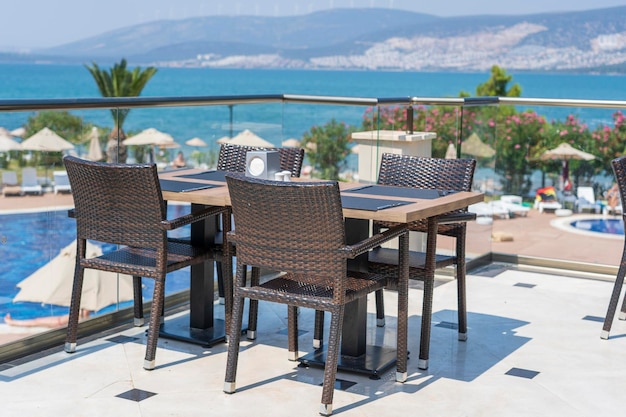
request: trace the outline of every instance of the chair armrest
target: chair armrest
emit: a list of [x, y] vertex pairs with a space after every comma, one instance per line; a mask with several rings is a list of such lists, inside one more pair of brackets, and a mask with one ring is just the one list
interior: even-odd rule
[[437, 224], [448, 224], [452, 223], [465, 222], [475, 220], [477, 216], [476, 213], [466, 212], [456, 212], [452, 213], [449, 213], [439, 216], [437, 220]]
[[408, 233], [408, 228], [406, 224], [400, 224], [368, 238], [357, 243], [349, 245], [343, 248], [342, 251], [346, 252], [347, 258], [352, 259], [376, 247], [385, 242], [393, 239], [405, 233]]
[[229, 214], [229, 208], [220, 206], [208, 206], [208, 207], [199, 211], [188, 214], [175, 219], [169, 220], [165, 220], [161, 221], [161, 226], [166, 230], [172, 230], [210, 217], [219, 214]]

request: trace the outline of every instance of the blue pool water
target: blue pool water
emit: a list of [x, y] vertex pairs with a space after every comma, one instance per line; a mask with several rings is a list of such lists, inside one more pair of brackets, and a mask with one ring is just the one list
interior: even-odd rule
[[[27, 302], [12, 302], [19, 289], [16, 285], [58, 255], [60, 250], [76, 239], [74, 219], [68, 218], [66, 210], [56, 211], [0, 215], [0, 281], [0, 321], [9, 312], [13, 318], [19, 319], [66, 314], [69, 308], [58, 306]], [[166, 295], [189, 287], [189, 273], [188, 268], [170, 273], [166, 282]], [[168, 218], [177, 217], [189, 212], [189, 206], [171, 204], [168, 208]], [[153, 289], [152, 279], [143, 279], [144, 297], [150, 300]], [[181, 236], [189, 234], [189, 227], [179, 229], [177, 234]], [[98, 312], [99, 314], [115, 310], [117, 306], [110, 306]], [[121, 307], [132, 305], [130, 301], [125, 303]]]
[[582, 219], [571, 222], [570, 225], [578, 229], [587, 231], [610, 234], [617, 235], [624, 235], [624, 224], [622, 218], [602, 218], [600, 219]]

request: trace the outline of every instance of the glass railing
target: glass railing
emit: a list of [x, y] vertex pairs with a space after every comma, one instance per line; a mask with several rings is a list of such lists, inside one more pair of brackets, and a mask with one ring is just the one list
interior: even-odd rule
[[[580, 269], [582, 247], [573, 247], [566, 257], [562, 252], [521, 253], [516, 249], [507, 252], [505, 246], [494, 243], [493, 236], [517, 217], [536, 214], [537, 189], [554, 186], [555, 199], [563, 209], [577, 211], [576, 189], [580, 186], [591, 186], [600, 213], [608, 211], [604, 196], [613, 181], [609, 163], [612, 158], [624, 152], [621, 144], [622, 112], [626, 102], [500, 98], [427, 98], [423, 97], [365, 98], [286, 95], [257, 96], [31, 100], [0, 100], [0, 126], [28, 128], [21, 143], [46, 126], [71, 143], [73, 149], [23, 150], [0, 149], [0, 170], [9, 178], [14, 172], [17, 184], [3, 183], [3, 191], [7, 191], [0, 204], [0, 248], [3, 260], [0, 269], [0, 313], [5, 319], [0, 336], [0, 345], [11, 346], [34, 333], [46, 334], [48, 343], [59, 342], [64, 338], [57, 319], [68, 313], [66, 303], [51, 298], [43, 284], [57, 278], [70, 288], [73, 272], [71, 252], [75, 236], [74, 221], [67, 216], [67, 209], [72, 206], [72, 195], [59, 188], [61, 180], [53, 174], [64, 169], [61, 156], [68, 153], [95, 159], [100, 147], [100, 160], [112, 162], [155, 162], [160, 170], [173, 170], [172, 160], [182, 151], [188, 167], [214, 169], [220, 144], [247, 130], [255, 134], [247, 137], [251, 144], [274, 146], [303, 146], [308, 154], [328, 152], [335, 158], [306, 159], [302, 176], [375, 183], [380, 156], [385, 152], [441, 157], [475, 158], [477, 162], [473, 189], [485, 194], [485, 202], [472, 208], [479, 218], [468, 227], [467, 256], [470, 263], [540, 258], [559, 266]], [[568, 163], [571, 190], [562, 182], [563, 161], [542, 159], [540, 154], [564, 141], [596, 157], [591, 161], [571, 159]], [[111, 323], [102, 317], [128, 318], [132, 295], [126, 292], [104, 305], [90, 306], [92, 322]], [[123, 140], [151, 128], [170, 135], [175, 143], [166, 145], [123, 146]], [[165, 292], [174, 303], [185, 300], [189, 284], [188, 271], [184, 270], [168, 275]], [[21, 186], [29, 167], [36, 169], [34, 189], [23, 194]], [[438, 243], [441, 251], [454, 251], [454, 241], [440, 238]], [[606, 271], [619, 261], [596, 261], [596, 271]], [[186, 205], [169, 204], [172, 217], [189, 209]], [[606, 246], [620, 251], [624, 241], [607, 239]], [[31, 281], [42, 295], [30, 295], [25, 289]], [[144, 296], [151, 294], [149, 278], [145, 280]], [[111, 128], [123, 118], [123, 132]], [[205, 144], [187, 144], [192, 138], [200, 138]], [[9, 314], [13, 320], [25, 320], [8, 327]], [[39, 321], [43, 317], [54, 317], [51, 324]], [[549, 240], [550, 230], [537, 230]]]

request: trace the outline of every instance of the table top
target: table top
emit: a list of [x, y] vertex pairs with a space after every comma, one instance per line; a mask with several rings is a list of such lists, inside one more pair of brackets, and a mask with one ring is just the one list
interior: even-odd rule
[[[344, 216], [348, 218], [388, 221], [400, 223], [406, 223], [438, 215], [466, 207], [471, 204], [483, 201], [484, 194], [477, 192], [456, 192], [432, 199], [401, 197], [397, 197], [386, 195], [360, 194], [349, 191], [365, 184], [351, 182], [339, 182], [339, 186], [342, 192], [342, 196], [350, 196], [364, 198], [382, 198], [389, 200], [411, 201], [411, 203], [375, 211], [350, 208], [344, 208]], [[170, 201], [186, 202], [196, 204], [218, 206], [230, 206], [230, 197], [225, 182], [184, 177], [182, 175], [198, 174], [206, 171], [196, 169], [182, 169], [184, 170], [166, 171], [159, 174], [159, 179], [186, 182], [195, 184], [204, 183], [214, 187], [183, 192], [163, 191], [164, 199]], [[315, 180], [293, 178], [292, 181], [306, 182]]]

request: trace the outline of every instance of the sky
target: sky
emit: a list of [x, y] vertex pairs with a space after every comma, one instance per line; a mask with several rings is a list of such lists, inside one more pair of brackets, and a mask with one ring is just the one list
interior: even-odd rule
[[504, 14], [515, 15], [562, 11], [577, 11], [626, 5], [624, 0], [534, 0], [514, 1], [492, 0], [311, 0], [304, 1], [296, 0], [108, 0], [104, 1], [82, 0], [4, 0], [1, 8], [2, 22], [0, 26], [0, 50], [21, 50], [52, 47], [94, 36], [113, 30], [151, 21], [166, 19], [179, 19], [210, 15], [253, 15], [280, 16], [304, 14], [325, 9], [340, 8], [392, 8], [430, 14], [443, 17], [488, 14]]

